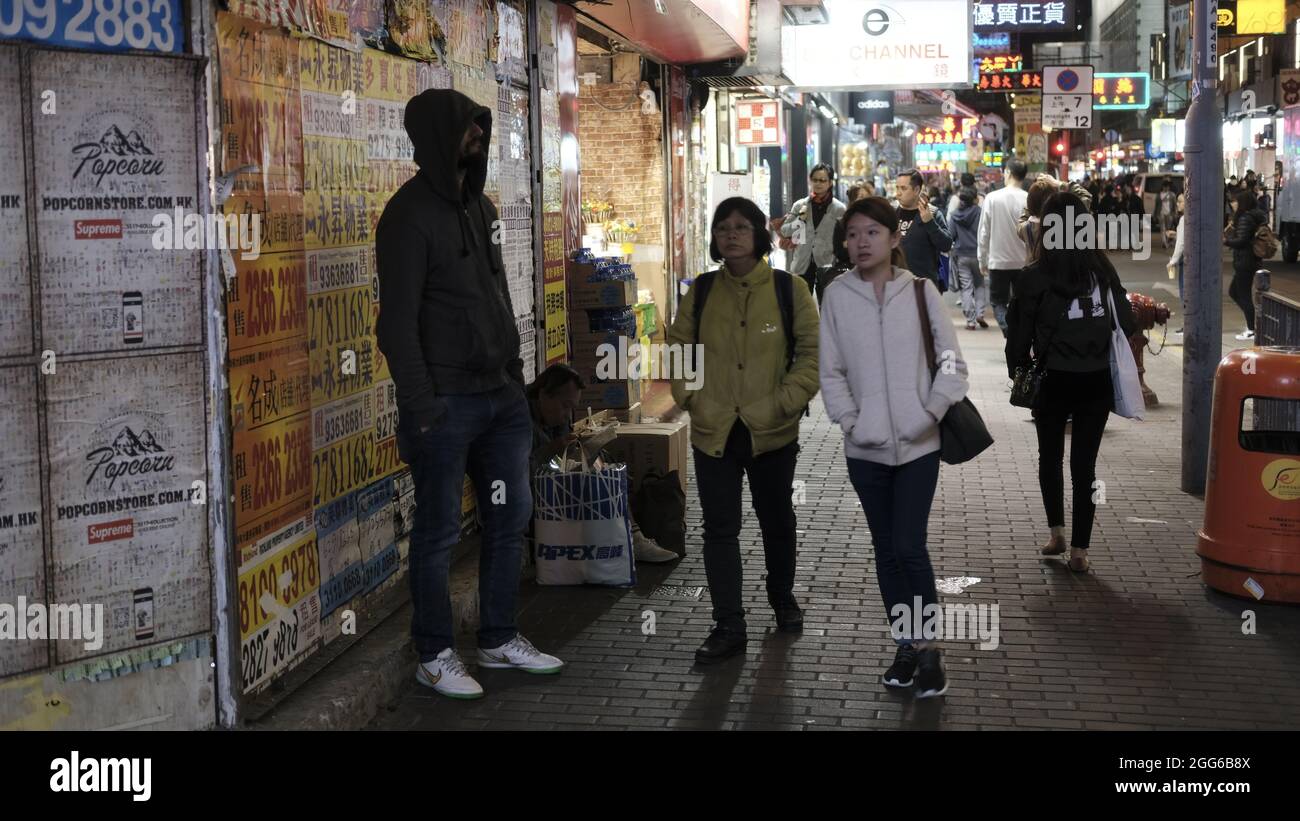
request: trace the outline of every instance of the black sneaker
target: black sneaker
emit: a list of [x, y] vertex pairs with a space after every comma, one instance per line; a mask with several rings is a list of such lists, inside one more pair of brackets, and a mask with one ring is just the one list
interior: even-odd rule
[[747, 642], [747, 637], [746, 633], [729, 628], [719, 626], [714, 629], [706, 640], [696, 652], [695, 657], [696, 662], [702, 664], [715, 663], [745, 650]]
[[941, 653], [938, 649], [928, 648], [920, 651], [919, 656], [915, 698], [920, 699], [935, 697], [944, 695], [948, 689], [948, 684], [942, 661]]
[[803, 627], [803, 614], [795, 599], [791, 596], [782, 600], [769, 600], [774, 611], [778, 630], [784, 632], [801, 632]]
[[899, 645], [894, 662], [882, 677], [882, 682], [886, 687], [903, 688], [912, 686], [918, 662], [918, 652], [913, 645]]

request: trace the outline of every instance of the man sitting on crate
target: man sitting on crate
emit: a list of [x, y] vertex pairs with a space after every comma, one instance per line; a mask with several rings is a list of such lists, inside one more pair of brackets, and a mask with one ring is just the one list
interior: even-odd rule
[[[585, 384], [580, 374], [569, 366], [557, 363], [545, 369], [527, 389], [533, 427], [531, 468], [534, 473], [556, 457], [561, 457], [570, 447], [578, 444], [578, 437], [572, 430], [572, 417]], [[635, 561], [650, 563], [665, 563], [678, 559], [678, 554], [662, 547], [656, 542], [642, 533], [634, 519], [631, 527]], [[574, 448], [574, 458], [580, 458]]]
[[535, 648], [516, 628], [516, 606], [524, 537], [532, 512], [528, 464], [531, 426], [523, 383], [519, 340], [499, 245], [493, 240], [499, 213], [484, 193], [492, 124], [491, 110], [452, 90], [427, 90], [409, 100], [403, 117], [419, 170], [389, 201], [376, 228], [376, 259], [381, 298], [376, 336], [395, 383], [399, 413], [398, 441], [401, 458], [411, 466], [417, 500], [409, 550], [413, 641], [419, 656], [416, 681], [452, 698], [479, 698], [484, 692], [455, 653], [449, 582], [451, 548], [459, 541], [463, 478], [468, 471], [476, 489], [483, 525], [480, 551], [478, 657], [479, 668], [512, 668], [534, 673], [559, 673], [564, 662]]

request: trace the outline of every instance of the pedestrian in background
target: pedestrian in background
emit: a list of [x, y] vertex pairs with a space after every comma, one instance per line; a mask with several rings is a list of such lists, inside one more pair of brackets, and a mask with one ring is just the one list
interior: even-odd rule
[[836, 171], [827, 163], [819, 163], [813, 167], [809, 175], [811, 195], [794, 202], [790, 212], [781, 221], [779, 230], [782, 236], [790, 238], [796, 243], [791, 272], [799, 276], [806, 282], [810, 294], [815, 292], [819, 268], [831, 267], [835, 262], [833, 241], [835, 226], [844, 213], [846, 205], [831, 195]]
[[1027, 200], [1027, 193], [1024, 189], [1027, 167], [1023, 161], [1013, 158], [1004, 168], [1005, 187], [988, 194], [983, 204], [978, 243], [978, 254], [981, 273], [988, 279], [990, 299], [996, 319], [1005, 336], [1006, 332], [1006, 316], [1013, 283], [1027, 262], [1025, 243], [1017, 235], [1018, 222]]
[[916, 169], [901, 172], [896, 182], [897, 214], [900, 233], [900, 245], [905, 257], [907, 269], [914, 274], [932, 280], [942, 292], [944, 286], [939, 277], [940, 255], [951, 248], [952, 238], [948, 232], [942, 212], [929, 202], [929, 196], [925, 193], [923, 175]]
[[818, 389], [818, 312], [811, 293], [785, 271], [774, 271], [765, 260], [771, 246], [764, 215], [754, 202], [738, 197], [720, 203], [712, 217], [710, 255], [722, 267], [698, 277], [682, 300], [666, 339], [670, 345], [701, 346], [709, 375], [693, 388], [675, 373], [671, 390], [678, 407], [690, 413], [690, 430], [704, 530], [704, 561], [715, 626], [695, 656], [697, 663], [712, 663], [743, 651], [747, 643], [746, 611], [743, 606], [743, 566], [738, 537], [742, 526], [743, 479], [747, 476], [762, 537], [767, 572], [766, 590], [779, 630], [802, 630], [803, 614], [793, 594], [796, 562], [796, 519], [791, 498], [797, 456], [800, 419]]
[[955, 278], [960, 289], [962, 309], [968, 331], [988, 327], [984, 314], [988, 300], [988, 284], [980, 269], [978, 257], [978, 235], [982, 210], [976, 203], [976, 193], [972, 187], [962, 187], [955, 198], [960, 203], [950, 221], [953, 232], [953, 246], [950, 254]]
[[[939, 289], [901, 266], [901, 232], [897, 212], [882, 198], [868, 198], [851, 205], [846, 216], [846, 241], [854, 269], [837, 279], [827, 290], [821, 320], [821, 382], [826, 413], [842, 429], [848, 473], [863, 508], [872, 539], [878, 583], [896, 645], [895, 660], [881, 678], [886, 687], [916, 687], [917, 699], [943, 695], [948, 685], [936, 636], [916, 635], [912, 625], [929, 606], [939, 607], [934, 572], [927, 548], [927, 524], [940, 470], [939, 421], [968, 391], [967, 368]], [[929, 318], [936, 358], [946, 364], [933, 377], [928, 366], [921, 323], [922, 303]]]
[[[1058, 555], [1065, 552], [1063, 459], [1066, 422], [1072, 420], [1070, 467], [1073, 497], [1069, 568], [1080, 573], [1089, 568], [1088, 552], [1095, 513], [1093, 498], [1097, 456], [1106, 422], [1115, 402], [1110, 366], [1112, 323], [1117, 321], [1127, 337], [1137, 330], [1125, 289], [1104, 251], [1040, 244], [1039, 256], [1022, 272], [1008, 317], [1009, 325], [1005, 352], [1009, 377], [1013, 378], [1018, 367], [1032, 367], [1037, 359], [1044, 371], [1038, 401], [1033, 411], [1039, 444], [1039, 484], [1051, 535], [1041, 554]], [[1084, 208], [1082, 200], [1069, 192], [1051, 195], [1044, 207], [1043, 220], [1057, 219], [1066, 227]], [[1113, 299], [1116, 317], [1109, 308], [1108, 293]]]
[[1255, 311], [1252, 292], [1254, 277], [1263, 260], [1256, 254], [1254, 248], [1255, 235], [1260, 226], [1268, 225], [1267, 215], [1257, 207], [1256, 196], [1247, 188], [1239, 192], [1235, 200], [1235, 213], [1229, 227], [1225, 232], [1225, 245], [1233, 250], [1233, 274], [1228, 294], [1242, 311], [1246, 322], [1246, 330], [1234, 336], [1237, 340], [1246, 341], [1255, 337]]
[[1160, 192], [1157, 198], [1155, 220], [1156, 226], [1160, 233], [1164, 247], [1167, 251], [1169, 247], [1169, 234], [1173, 231], [1177, 220], [1176, 201], [1176, 196], [1173, 191], [1171, 182], [1166, 178], [1162, 183]]
[[[1176, 271], [1181, 310], [1180, 318], [1186, 311], [1186, 306], [1184, 294], [1184, 262], [1185, 234], [1184, 230], [1186, 221], [1183, 216], [1185, 202], [1184, 195], [1179, 194], [1176, 201], [1176, 223], [1174, 245], [1170, 259], [1167, 265], [1171, 278]], [[1179, 328], [1173, 332], [1177, 335], [1182, 335], [1184, 330], [1181, 322]]]

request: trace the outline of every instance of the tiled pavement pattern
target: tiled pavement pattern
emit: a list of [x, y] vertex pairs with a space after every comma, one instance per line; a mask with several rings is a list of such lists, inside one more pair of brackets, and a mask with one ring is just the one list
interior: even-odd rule
[[[1180, 396], [1178, 352], [1148, 359], [1148, 382], [1164, 400], [1141, 424], [1111, 416], [1097, 473], [1106, 483], [1091, 552], [1093, 571], [1084, 577], [1070, 573], [1060, 559], [1042, 559], [1036, 551], [1046, 534], [1036, 479], [1036, 439], [1026, 412], [1008, 405], [1001, 335], [994, 329], [958, 333], [972, 371], [972, 395], [998, 441], [990, 451], [962, 467], [943, 466], [928, 539], [938, 577], [977, 577], [981, 580], [945, 602], [999, 604], [1000, 646], [982, 651], [976, 641], [945, 643], [951, 689], [946, 697], [925, 702], [885, 691], [878, 676], [893, 657], [864, 519], [845, 472], [840, 438], [816, 401], [804, 427], [797, 479], [805, 483], [806, 503], [797, 506], [801, 536], [797, 593], [807, 612], [802, 636], [775, 633], [762, 589], [762, 552], [752, 511], [741, 536], [746, 558], [750, 643], [747, 655], [708, 669], [693, 666], [693, 652], [711, 627], [707, 590], [700, 601], [651, 598], [658, 585], [704, 586], [699, 510], [693, 486], [689, 492], [689, 556], [672, 568], [644, 567], [634, 589], [523, 588], [520, 627], [540, 648], [563, 657], [569, 666], [560, 676], [536, 677], [513, 671], [479, 671], [487, 697], [479, 702], [451, 702], [416, 684], [371, 726], [384, 729], [688, 728], [693, 729], [1065, 729], [1300, 728], [1300, 609], [1229, 598], [1203, 587], [1194, 550], [1202, 503], [1179, 491]], [[1256, 613], [1258, 634], [1242, 635], [1242, 612]], [[655, 635], [642, 634], [645, 611], [655, 614]], [[473, 636], [460, 637], [463, 658], [473, 659]]]

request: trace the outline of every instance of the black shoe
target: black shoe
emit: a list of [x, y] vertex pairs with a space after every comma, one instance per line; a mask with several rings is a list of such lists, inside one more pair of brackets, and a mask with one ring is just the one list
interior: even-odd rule
[[989, 326], [986, 320], [982, 317], [977, 318], [976, 322], [980, 328], [988, 328]]
[[803, 628], [803, 612], [792, 597], [784, 601], [771, 603], [776, 616], [777, 630], [784, 632], [801, 632]]
[[704, 664], [717, 662], [736, 654], [744, 651], [747, 643], [747, 634], [725, 627], [717, 627], [712, 631], [707, 639], [695, 653], [696, 662]]
[[918, 663], [918, 652], [913, 645], [899, 645], [894, 662], [882, 677], [882, 682], [886, 687], [903, 688], [912, 686]]
[[935, 697], [944, 695], [948, 689], [948, 684], [942, 661], [941, 654], [938, 649], [928, 648], [919, 652], [918, 670], [916, 677], [916, 689], [915, 698], [920, 699]]

